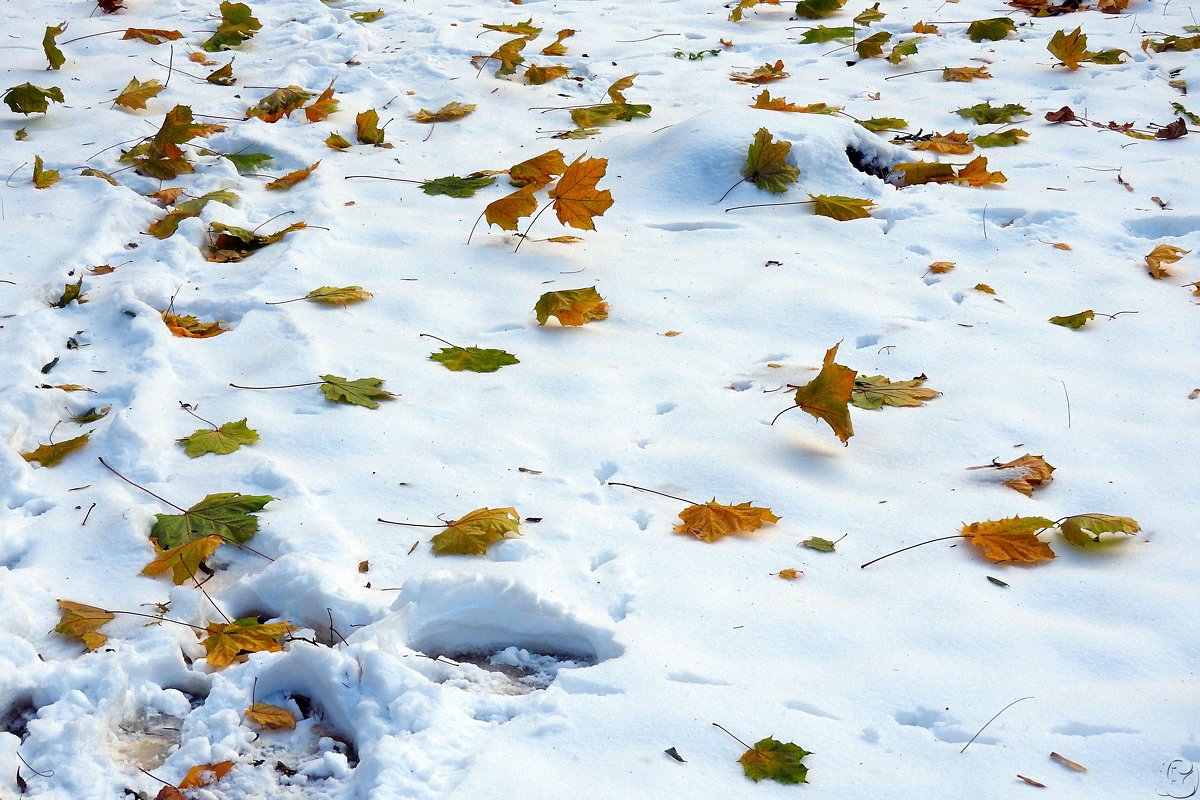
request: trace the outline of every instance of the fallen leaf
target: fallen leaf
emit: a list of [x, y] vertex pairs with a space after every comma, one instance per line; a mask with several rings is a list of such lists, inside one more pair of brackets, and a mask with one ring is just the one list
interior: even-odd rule
[[870, 218], [869, 210], [876, 205], [872, 200], [840, 196], [816, 195], [808, 195], [813, 203], [813, 209], [815, 214], [841, 221]]
[[527, 69], [524, 75], [531, 85], [543, 85], [547, 82], [567, 76], [569, 72], [569, 67], [562, 65], [553, 65], [541, 67], [535, 64], [531, 64]]
[[835, 552], [835, 542], [821, 537], [812, 537], [802, 541], [801, 545], [807, 548], [821, 552]]
[[224, 1], [220, 3], [221, 21], [215, 33], [200, 46], [207, 52], [218, 52], [235, 47], [254, 36], [257, 31], [261, 29], [261, 23], [252, 15], [251, 10], [246, 4]]
[[597, 182], [605, 176], [608, 160], [603, 158], [590, 158], [580, 155], [566, 169], [548, 194], [559, 222], [576, 229], [595, 230], [593, 218], [604, 214], [613, 204], [611, 192], [597, 189]]
[[225, 125], [194, 123], [191, 108], [176, 104], [165, 116], [161, 127], [153, 136], [120, 155], [119, 161], [132, 165], [138, 173], [161, 180], [172, 180], [180, 174], [193, 172], [194, 168], [179, 145], [186, 143], [197, 137], [203, 138], [225, 130]]
[[210, 59], [201, 51], [197, 51], [189, 54], [189, 61], [205, 66], [212, 66], [218, 64], [219, 62]]
[[789, 184], [795, 183], [799, 175], [799, 169], [787, 163], [787, 156], [791, 149], [791, 143], [783, 140], [775, 141], [771, 132], [761, 127], [756, 133], [753, 141], [748, 149], [745, 166], [742, 171], [743, 176], [754, 183], [758, 188], [777, 193], [785, 192]]
[[1028, 132], [1021, 129], [1010, 129], [1007, 130], [974, 137], [972, 141], [977, 147], [1001, 147], [1012, 146], [1018, 144], [1020, 140], [1029, 136]]
[[674, 532], [682, 534], [689, 534], [705, 542], [714, 542], [727, 535], [754, 532], [765, 524], [772, 524], [780, 519], [768, 508], [753, 507], [749, 502], [732, 505], [718, 504], [714, 499], [701, 505], [691, 505], [680, 512], [679, 516], [682, 522], [673, 528]]
[[1064, 66], [1073, 71], [1078, 69], [1081, 63], [1085, 59], [1087, 36], [1081, 32], [1081, 28], [1077, 28], [1069, 34], [1062, 30], [1057, 31], [1051, 38], [1047, 46], [1047, 50], [1062, 62]]
[[296, 84], [274, 90], [264, 97], [254, 106], [246, 110], [247, 116], [257, 118], [268, 123], [274, 123], [301, 108], [314, 95]]
[[746, 776], [757, 782], [764, 779], [769, 779], [785, 784], [793, 784], [806, 783], [807, 768], [801, 761], [810, 753], [794, 743], [783, 743], [769, 737], [757, 742], [739, 758]]
[[967, 34], [971, 41], [978, 43], [985, 41], [998, 41], [1004, 39], [1016, 30], [1015, 23], [1007, 17], [1000, 17], [973, 21], [968, 27]]
[[77, 437], [52, 444], [42, 444], [30, 452], [20, 454], [27, 463], [39, 462], [43, 467], [54, 467], [69, 455], [83, 448], [89, 442], [90, 432]]
[[350, 18], [358, 22], [369, 23], [377, 21], [385, 16], [385, 13], [381, 8], [374, 11], [367, 11], [351, 12], [349, 15]]
[[322, 304], [344, 307], [351, 304], [365, 301], [373, 297], [372, 293], [365, 290], [360, 286], [354, 285], [350, 286], [340, 287], [325, 286], [312, 290], [305, 295], [303, 299]]
[[247, 174], [259, 171], [259, 169], [267, 165], [273, 161], [273, 157], [267, 154], [259, 153], [228, 153], [221, 156], [232, 163], [239, 174]]
[[153, 800], [186, 800], [186, 796], [172, 785], [163, 785]]
[[564, 29], [557, 32], [556, 37], [556, 41], [547, 46], [541, 51], [543, 55], [552, 56], [562, 56], [566, 54], [567, 50], [563, 42], [568, 37], [575, 35], [576, 31], [569, 29]]
[[219, 454], [228, 454], [234, 452], [244, 445], [250, 444], [259, 440], [258, 432], [247, 427], [247, 418], [237, 421], [224, 423], [215, 429], [205, 428], [199, 429], [189, 436], [178, 439], [177, 442], [183, 445], [187, 456], [194, 458], [210, 453]]
[[1095, 314], [1093, 310], [1088, 309], [1071, 315], [1061, 316], [1054, 316], [1048, 319], [1050, 323], [1057, 325], [1073, 329], [1077, 329], [1081, 328], [1089, 321], [1095, 318]]
[[3, 100], [13, 112], [27, 115], [33, 113], [47, 113], [50, 102], [65, 103], [64, 95], [59, 87], [43, 88], [27, 83], [8, 88], [3, 95]]
[[1040, 517], [1015, 517], [971, 523], [962, 528], [961, 534], [982, 551], [984, 556], [996, 562], [1010, 561], [1018, 563], [1035, 563], [1056, 557], [1048, 544], [1037, 538], [1037, 533], [1054, 526], [1054, 521]]
[[761, 3], [768, 5], [779, 5], [781, 0], [740, 0], [732, 9], [728, 19], [735, 22], [743, 20], [743, 13], [746, 9], [754, 7]]
[[135, 75], [113, 102], [125, 108], [133, 110], [146, 108], [146, 102], [156, 96], [164, 90], [164, 85], [155, 78], [145, 82], [139, 82]]
[[519, 360], [511, 354], [499, 349], [484, 349], [472, 346], [467, 348], [451, 346], [429, 355], [429, 359], [442, 364], [452, 371], [468, 371], [482, 373], [494, 372], [505, 366], [517, 364]]
[[917, 161], [919, 162], [900, 162], [893, 165], [892, 169], [894, 173], [900, 173], [902, 186], [911, 186], [929, 183], [941, 183], [952, 182], [955, 177], [954, 165], [938, 162]]
[[912, 30], [913, 32], [923, 34], [935, 34], [939, 33], [939, 29], [936, 24], [926, 23], [922, 21], [919, 21], [913, 25]]
[[431, 542], [433, 552], [442, 555], [485, 555], [488, 546], [503, 539], [520, 535], [518, 530], [520, 518], [515, 509], [510, 507], [492, 509], [485, 507], [472, 511], [463, 517], [448, 524], [446, 530], [432, 537]]
[[801, 571], [794, 568], [787, 568], [779, 571], [777, 574], [780, 579], [787, 580], [793, 580], [797, 579], [803, 575]]
[[855, 45], [854, 48], [859, 57], [864, 59], [877, 57], [882, 55], [884, 45], [888, 43], [892, 37], [892, 33], [885, 31], [881, 31], [859, 40]]
[[913, 55], [918, 54], [918, 44], [924, 37], [918, 36], [901, 41], [893, 47], [886, 60], [894, 65], [898, 65], [903, 58]]
[[1125, 11], [1129, 3], [1129, 0], [1099, 0], [1098, 5], [1099, 10], [1104, 13], [1120, 13]]
[[855, 371], [834, 362], [840, 343], [828, 349], [824, 358], [822, 369], [812, 381], [796, 389], [794, 404], [810, 415], [826, 422], [845, 445], [853, 435], [853, 427], [849, 412], [849, 405], [855, 385]]
[[535, 314], [539, 325], [545, 325], [550, 316], [554, 316], [562, 326], [580, 326], [588, 322], [607, 318], [609, 309], [607, 304], [594, 287], [546, 292], [540, 297], [535, 306]]
[[976, 79], [991, 79], [992, 75], [987, 71], [987, 67], [948, 67], [943, 69], [942, 74], [942, 80], [948, 82], [970, 82]]
[[873, 132], [879, 132], [891, 130], [901, 130], [909, 127], [909, 123], [905, 120], [901, 118], [879, 117], [881, 118], [873, 118], [856, 120], [857, 124]]
[[320, 389], [326, 398], [332, 402], [365, 407], [376, 410], [379, 406], [377, 399], [389, 399], [395, 396], [391, 391], [382, 390], [383, 380], [371, 377], [350, 380], [336, 375], [322, 375]]
[[84, 412], [79, 414], [71, 415], [70, 419], [73, 423], [81, 425], [92, 423], [104, 418], [111, 410], [111, 406], [105, 406], [101, 408], [93, 407]]
[[262, 248], [281, 241], [287, 234], [307, 228], [305, 222], [298, 222], [270, 234], [262, 234], [246, 229], [213, 221], [208, 228], [209, 242], [204, 254], [207, 261], [221, 263], [235, 262], [243, 260]]
[[260, 496], [246, 495], [234, 492], [210, 494], [181, 514], [156, 514], [156, 521], [148, 537], [161, 549], [170, 549], [190, 541], [212, 535], [218, 536], [226, 541], [238, 544], [244, 543], [254, 536], [258, 529], [258, 520], [254, 515], [275, 498], [267, 495]]
[[[204, 195], [177, 203], [171, 211], [148, 227], [147, 233], [159, 239], [166, 239], [173, 235], [184, 220], [198, 216], [209, 202], [218, 202], [231, 206], [235, 205], [240, 199], [238, 195], [228, 190], [218, 190]], [[172, 204], [180, 194], [169, 195], [176, 190], [165, 190], [156, 198]]]
[[552, 182], [555, 177], [564, 173], [567, 167], [562, 154], [559, 150], [551, 150], [515, 165], [509, 168], [508, 173], [511, 184], [518, 187], [531, 186], [534, 191]]
[[353, 144], [337, 133], [332, 133], [323, 141], [329, 148], [339, 151], [347, 150]]
[[363, 144], [369, 144], [379, 147], [391, 147], [385, 144], [385, 134], [384, 129], [379, 127], [379, 117], [375, 108], [359, 113], [356, 117], [356, 129], [358, 141]]
[[[215, 669], [226, 667], [238, 660], [244, 660], [245, 655], [257, 652], [283, 652], [283, 637], [298, 629], [289, 623], [285, 622], [262, 624], [254, 617], [247, 617], [231, 623], [210, 623], [206, 628], [209, 635], [200, 642], [206, 652], [208, 665]], [[184, 788], [185, 784], [181, 782], [180, 787]]]
[[974, 152], [974, 144], [968, 141], [968, 134], [953, 132], [945, 134], [935, 134], [926, 140], [915, 142], [912, 146], [914, 150], [932, 152], [950, 155], [966, 155]]
[[286, 190], [307, 179], [316, 168], [322, 163], [318, 161], [307, 167], [294, 171], [267, 183], [264, 188], [268, 190]]
[[119, 184], [112, 175], [104, 171], [88, 167], [90, 168], [84, 168], [80, 171], [81, 176], [95, 177], [103, 180], [113, 186], [118, 186]]
[[875, 22], [881, 21], [886, 17], [886, 13], [879, 10], [880, 3], [876, 2], [874, 5], [865, 9], [853, 18], [854, 24], [860, 26], [869, 26]]
[[1133, 518], [1092, 513], [1067, 517], [1059, 525], [1060, 530], [1069, 543], [1077, 547], [1086, 547], [1093, 544], [1102, 543], [1101, 535], [1108, 533], [1133, 535], [1141, 530], [1139, 525]]
[[834, 14], [845, 4], [846, 0], [801, 0], [797, 5], [795, 11], [796, 15], [812, 19], [828, 17]]
[[463, 177], [453, 175], [421, 182], [421, 188], [424, 193], [431, 196], [442, 195], [459, 198], [472, 197], [480, 189], [488, 186], [495, 182], [496, 174], [492, 172], [476, 172]]
[[981, 283], [974, 285], [973, 289], [982, 293], [990, 295], [996, 295], [996, 291], [990, 286], [986, 284]]
[[1008, 123], [1016, 116], [1026, 116], [1030, 114], [1023, 105], [1010, 103], [1002, 106], [992, 106], [990, 100], [973, 106], [958, 109], [954, 112], [960, 116], [974, 120], [977, 124], [997, 124]]
[[309, 123], [315, 123], [324, 120], [337, 111], [340, 104], [334, 97], [333, 80], [321, 93], [315, 100], [304, 108], [306, 118]]
[[[159, 45], [168, 41], [174, 41], [183, 38], [183, 34], [177, 30], [134, 28], [126, 28], [121, 40], [128, 40], [136, 39], [152, 45]], [[195, 55], [201, 55], [201, 63], [204, 63], [202, 54], [193, 54], [192, 60], [196, 60]]]
[[1185, 250], [1177, 246], [1166, 244], [1159, 244], [1144, 258], [1150, 275], [1156, 279], [1164, 279], [1172, 276], [1166, 271], [1165, 266], [1179, 261], [1184, 255], [1189, 254], [1191, 250]]
[[46, 189], [58, 182], [60, 178], [60, 173], [56, 170], [44, 168], [43, 161], [40, 155], [35, 155], [32, 181], [36, 189]]
[[1154, 134], [1156, 139], [1167, 140], [1176, 139], [1185, 136], [1188, 132], [1187, 126], [1183, 118], [1177, 118], [1172, 122], [1156, 129]]
[[836, 40], [851, 39], [855, 36], [856, 30], [855, 26], [827, 27], [823, 25], [819, 25], [806, 31], [799, 41], [803, 44], [822, 43]]
[[1017, 774], [1017, 778], [1029, 785], [1039, 788], [1046, 788], [1045, 784], [1043, 784], [1035, 780], [1019, 774]]
[[62, 613], [54, 631], [64, 636], [81, 640], [90, 652], [103, 647], [108, 637], [98, 632], [99, 628], [116, 618], [113, 613], [104, 609], [71, 601], [59, 599], [57, 604]]
[[1050, 752], [1050, 758], [1077, 772], [1086, 772], [1087, 768], [1055, 752]]
[[190, 579], [195, 581], [202, 562], [213, 554], [226, 541], [219, 535], [209, 535], [188, 541], [168, 549], [158, 548], [155, 559], [144, 567], [141, 574], [149, 576], [157, 576], [171, 569], [173, 584], [180, 585], [185, 583]]
[[457, 100], [446, 104], [436, 111], [429, 111], [423, 108], [409, 116], [412, 120], [423, 123], [447, 122], [460, 119], [472, 113], [476, 108], [476, 104], [461, 104]]
[[490, 203], [485, 207], [484, 216], [489, 225], [497, 225], [506, 230], [516, 231], [519, 227], [519, 219], [532, 215], [537, 208], [537, 202], [532, 193], [539, 187], [525, 186], [512, 193]]
[[987, 158], [983, 156], [978, 156], [966, 165], [959, 168], [955, 178], [955, 182], [965, 182], [971, 186], [980, 186], [1004, 183], [1008, 180], [1003, 173], [998, 171], [992, 172], [987, 169], [988, 163]]
[[996, 463], [968, 468], [969, 470], [988, 469], [1005, 470], [1009, 469], [1020, 470], [1020, 474], [1004, 479], [1003, 484], [1031, 498], [1034, 489], [1053, 480], [1052, 474], [1056, 469], [1039, 455], [1026, 454], [1019, 458], [1008, 462]]
[[295, 715], [287, 709], [274, 705], [262, 702], [257, 702], [244, 712], [244, 717], [261, 729], [275, 731], [293, 730], [297, 722]]
[[928, 271], [934, 274], [944, 274], [949, 272], [956, 268], [956, 262], [940, 261], [937, 262], [932, 262], [928, 267]]
[[638, 74], [634, 73], [617, 80], [605, 91], [612, 102], [572, 109], [570, 115], [573, 122], [580, 128], [586, 128], [611, 120], [631, 121], [639, 117], [648, 117], [652, 109], [648, 104], [629, 104], [624, 94], [624, 90], [631, 88]]
[[210, 322], [204, 322], [192, 315], [178, 315], [163, 310], [160, 315], [170, 332], [175, 336], [183, 338], [211, 338], [229, 331], [229, 329], [222, 326], [222, 320], [217, 320]]
[[535, 38], [541, 33], [543, 29], [532, 24], [532, 17], [523, 22], [503, 24], [493, 24], [481, 23], [482, 27], [488, 30], [522, 36], [530, 38]]
[[1045, 120], [1055, 123], [1060, 123], [1077, 121], [1077, 117], [1071, 108], [1067, 106], [1064, 106], [1057, 111], [1045, 113]]
[[56, 26], [47, 26], [45, 30], [44, 37], [42, 42], [44, 53], [49, 63], [48, 69], [53, 70], [59, 70], [66, 60], [64, 55], [58, 47], [56, 41], [56, 37], [64, 32], [67, 28], [67, 23], [63, 22]]
[[59, 299], [49, 304], [52, 307], [61, 309], [73, 302], [80, 304], [87, 302], [86, 296], [82, 290], [82, 276], [74, 284], [64, 284], [64, 290]]
[[850, 402], [857, 407], [865, 409], [878, 409], [884, 406], [901, 407], [915, 407], [924, 406], [926, 401], [941, 396], [941, 392], [923, 386], [927, 376], [921, 375], [911, 380], [893, 382], [881, 375], [863, 376], [859, 375], [854, 379]]
[[209, 74], [205, 78], [206, 82], [216, 85], [231, 86], [236, 83], [232, 68], [232, 61], [220, 67]]
[[760, 84], [788, 78], [791, 74], [784, 70], [784, 64], [783, 60], [777, 60], [773, 65], [770, 61], [750, 72], [735, 72], [731, 74], [730, 79], [737, 82]]
[[501, 45], [491, 54], [487, 56], [474, 56], [471, 60], [472, 64], [481, 70], [489, 60], [495, 60], [500, 62], [500, 66], [495, 73], [495, 77], [501, 77], [515, 73], [517, 67], [525, 61], [521, 52], [531, 39], [527, 36], [522, 36], [508, 41]]

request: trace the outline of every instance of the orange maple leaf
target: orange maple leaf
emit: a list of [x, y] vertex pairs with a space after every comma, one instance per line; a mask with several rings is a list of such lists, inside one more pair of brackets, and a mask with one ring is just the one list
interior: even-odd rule
[[303, 108], [308, 122], [313, 123], [324, 120], [338, 109], [340, 103], [334, 97], [333, 80], [329, 85], [311, 104]]
[[163, 310], [161, 317], [173, 335], [184, 338], [210, 338], [221, 334], [230, 330], [221, 326], [221, 319], [208, 323], [200, 321], [197, 317], [190, 315], [176, 315]]
[[738, 533], [753, 532], [763, 525], [776, 522], [780, 519], [768, 508], [753, 507], [749, 502], [733, 505], [718, 504], [714, 499], [704, 504], [687, 506], [679, 515], [682, 522], [673, 528], [676, 533], [692, 535], [705, 542], [713, 542], [727, 535]]
[[967, 468], [971, 470], [984, 469], [994, 469], [1003, 470], [1010, 469], [1019, 470], [1018, 474], [1003, 480], [1005, 485], [1031, 498], [1034, 489], [1053, 480], [1052, 475], [1055, 469], [1039, 455], [1026, 454], [1014, 461], [977, 466]]
[[560, 223], [582, 230], [594, 230], [593, 217], [602, 215], [614, 203], [609, 190], [597, 190], [597, 183], [606, 174], [607, 158], [587, 158], [585, 154], [580, 156], [568, 166], [549, 195]]
[[793, 407], [799, 407], [810, 415], [823, 420], [830, 426], [844, 445], [854, 433], [849, 411], [849, 402], [855, 387], [856, 371], [834, 362], [840, 343], [830, 348], [825, 355], [821, 371], [813, 380], [803, 386], [797, 387]]
[[225, 775], [233, 767], [233, 762], [227, 761], [214, 764], [205, 764], [193, 766], [188, 772], [185, 777], [178, 785], [179, 789], [201, 788], [215, 782]]
[[551, 183], [555, 176], [561, 175], [566, 170], [567, 166], [560, 151], [555, 149], [512, 166], [508, 171], [511, 184], [519, 187], [529, 185], [535, 190]]
[[1007, 561], [1030, 564], [1056, 558], [1051, 548], [1037, 537], [1037, 533], [1053, 526], [1053, 521], [1039, 517], [1015, 517], [971, 523], [962, 528], [961, 534], [981, 550], [984, 556], [998, 562]]
[[499, 225], [502, 229], [514, 231], [518, 229], [518, 220], [522, 217], [530, 216], [537, 208], [537, 202], [533, 195], [536, 186], [524, 186], [511, 194], [489, 203], [484, 212], [485, 218], [489, 225]]

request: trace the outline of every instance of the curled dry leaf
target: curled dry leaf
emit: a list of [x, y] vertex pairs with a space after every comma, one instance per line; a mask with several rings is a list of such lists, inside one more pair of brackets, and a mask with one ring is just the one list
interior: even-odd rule
[[928, 378], [922, 374], [910, 380], [894, 382], [882, 375], [864, 376], [860, 375], [855, 377], [850, 402], [857, 407], [865, 409], [878, 409], [884, 406], [903, 407], [913, 407], [924, 406], [926, 401], [941, 396], [941, 392], [922, 386]]
[[446, 104], [436, 111], [430, 111], [422, 108], [417, 112], [410, 115], [410, 119], [422, 123], [431, 123], [451, 121], [460, 119], [472, 113], [476, 108], [476, 104], [461, 104], [457, 100]]
[[546, 325], [550, 316], [554, 316], [562, 326], [580, 326], [588, 322], [607, 318], [609, 307], [594, 286], [580, 289], [545, 292], [539, 299], [534, 308], [539, 325]]
[[714, 499], [704, 504], [687, 506], [679, 515], [682, 522], [673, 528], [676, 533], [692, 535], [703, 541], [711, 543], [731, 534], [753, 532], [763, 525], [776, 522], [780, 519], [768, 508], [753, 507], [749, 502], [732, 505], [718, 504]]
[[175, 336], [183, 338], [211, 338], [229, 331], [229, 329], [222, 326], [222, 319], [211, 322], [203, 322], [193, 315], [177, 315], [163, 310], [160, 314], [169, 331]]
[[473, 511], [461, 518], [448, 524], [446, 530], [432, 537], [431, 542], [433, 551], [440, 555], [483, 555], [490, 545], [503, 539], [519, 536], [519, 526], [520, 518], [514, 507], [509, 507], [493, 509], [485, 507]]
[[731, 74], [730, 80], [737, 82], [758, 84], [780, 80], [789, 77], [791, 73], [785, 72], [783, 60], [778, 60], [773, 64], [768, 62], [750, 72], [735, 72]]
[[1004, 479], [1003, 484], [1029, 497], [1033, 495], [1033, 490], [1053, 480], [1052, 475], [1055, 469], [1039, 455], [1026, 454], [1019, 458], [1008, 462], [969, 467], [969, 470], [989, 469], [1004, 470], [1020, 470], [1019, 474]]
[[1183, 256], [1192, 252], [1174, 245], [1160, 244], [1153, 248], [1151, 252], [1144, 257], [1150, 275], [1156, 279], [1164, 279], [1172, 276], [1166, 271], [1165, 267], [1181, 260]]
[[956, 262], [944, 261], [938, 261], [930, 263], [927, 270], [933, 274], [944, 274], [956, 269]]
[[213, 764], [205, 764], [193, 766], [179, 783], [178, 788], [183, 789], [201, 788], [217, 781], [227, 773], [233, 767], [233, 762], [226, 761]]
[[264, 186], [268, 190], [286, 190], [309, 178], [313, 171], [317, 169], [321, 162], [319, 160], [310, 166], [294, 171], [269, 182]]
[[1089, 321], [1095, 318], [1095, 312], [1089, 309], [1071, 315], [1059, 316], [1054, 316], [1048, 319], [1053, 324], [1072, 329], [1080, 329]]
[[787, 568], [779, 571], [776, 575], [781, 579], [791, 581], [802, 577], [803, 572], [794, 568]]
[[1079, 772], [1085, 772], [1087, 771], [1086, 767], [1063, 756], [1056, 752], [1050, 752], [1050, 758], [1067, 767], [1072, 770]]
[[976, 79], [991, 79], [992, 75], [987, 71], [987, 67], [948, 67], [943, 69], [942, 74], [942, 80], [949, 82], [970, 82]]

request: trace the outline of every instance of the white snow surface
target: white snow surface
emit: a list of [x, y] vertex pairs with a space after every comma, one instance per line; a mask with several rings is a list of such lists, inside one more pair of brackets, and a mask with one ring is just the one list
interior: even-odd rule
[[[1200, 84], [1195, 53], [1143, 53], [1143, 35], [1185, 32], [1200, 2], [1132, 0], [1128, 13], [1033, 18], [995, 1], [882, 3], [894, 43], [921, 20], [942, 23], [898, 66], [829, 44], [802, 44], [791, 4], [758, 6], [736, 24], [715, 0], [488, 0], [251, 3], [263, 30], [232, 52], [237, 86], [204, 83], [209, 68], [186, 60], [215, 26], [216, 3], [130, 1], [113, 16], [82, 0], [0, 4], [2, 85], [61, 86], [67, 102], [31, 116], [0, 112], [0, 323], [0, 798], [25, 797], [89, 800], [154, 795], [164, 781], [178, 783], [191, 766], [233, 760], [233, 771], [191, 798], [765, 797], [1006, 799], [1036, 792], [1016, 775], [1042, 781], [1053, 798], [1188, 797], [1200, 761], [1196, 509], [1200, 357], [1194, 252], [1155, 282], [1142, 259], [1158, 243], [1200, 249], [1197, 135], [1157, 142], [1043, 119], [1065, 104], [1092, 120], [1165, 124], [1200, 102], [1167, 84], [1173, 76]], [[848, 146], [883, 166], [925, 157], [846, 118], [749, 109], [760, 89], [728, 78], [779, 58], [792, 76], [764, 87], [799, 104], [828, 102], [857, 117], [904, 117], [911, 132], [990, 131], [952, 113], [985, 100], [1026, 105], [1023, 144], [978, 151], [1008, 177], [1000, 186], [893, 186], [850, 165]], [[423, 194], [417, 185], [346, 177], [365, 174], [420, 180], [508, 166], [550, 149], [605, 158], [614, 206], [585, 233], [542, 215], [531, 235], [582, 234], [581, 244], [550, 244], [471, 226], [486, 204], [509, 191], [504, 176], [469, 200]], [[154, 553], [147, 533], [169, 506], [105, 470], [97, 457], [151, 492], [184, 508], [217, 491], [272, 495], [249, 551], [221, 548], [204, 590], [138, 574]], [[867, 560], [980, 520], [1088, 512], [1133, 516], [1143, 531], [1114, 546], [1081, 551], [1048, 534], [1058, 559], [1031, 567], [989, 563], [964, 542], [936, 543], [859, 569]], [[201, 145], [217, 152], [268, 152], [275, 176], [322, 161], [310, 179], [283, 193], [192, 147], [196, 171], [165, 183], [121, 169], [118, 143], [152, 134], [175, 104], [233, 121]], [[195, 625], [253, 615], [300, 627], [286, 649], [214, 671], [188, 628], [118, 616], [96, 653], [55, 633], [58, 599], [168, 616]], [[797, 411], [772, 420], [839, 341], [838, 363], [900, 381], [922, 373], [943, 395], [922, 408], [851, 409], [856, 434], [844, 448], [824, 423]], [[484, 506], [517, 508], [522, 532], [478, 557], [433, 555], [427, 529], [382, 525], [377, 518], [433, 524]], [[67, 21], [65, 39], [129, 27], [179, 29], [169, 86], [141, 112], [109, 107], [130, 77], [165, 80], [172, 49], [103, 35], [64, 45], [66, 65], [47, 73], [40, 45], [45, 26]], [[709, 544], [671, 531], [684, 503], [607, 483], [622, 481], [680, 497], [771, 507], [780, 522]], [[529, 62], [568, 64], [574, 77], [536, 86], [470, 64], [511, 37], [480, 26], [529, 19], [544, 31], [524, 52]], [[808, 749], [809, 784], [750, 783], [736, 761], [745, 749], [712, 722], [751, 742], [770, 736]], [[333, 81], [342, 108], [326, 122], [237, 120], [272, 87], [296, 84], [316, 93]], [[572, 126], [564, 107], [602, 101], [611, 82], [637, 72], [628, 100], [654, 106], [650, 118], [608, 124], [590, 140], [549, 139]], [[200, 253], [210, 221], [273, 230], [299, 220], [311, 226], [237, 264], [207, 263]], [[778, 197], [738, 181], [757, 128], [789, 141], [800, 181]], [[229, 386], [296, 384], [327, 374], [381, 377], [398, 396], [375, 410], [328, 403], [315, 387], [246, 392]], [[237, 208], [214, 203], [164, 241], [143, 233], [165, 211], [144, 195], [165, 186], [238, 192]], [[580, 327], [538, 326], [531, 310], [541, 292], [593, 286], [611, 303], [609, 318]], [[188, 458], [175, 440], [203, 427], [179, 403], [218, 423], [246, 418], [262, 439], [231, 454]], [[442, 345], [419, 334], [512, 352], [521, 362], [490, 374], [450, 371], [427, 357]], [[1052, 33], [1082, 26], [1092, 49], [1125, 48], [1126, 64], [1064, 70], [1045, 49]], [[1058, 471], [1029, 499], [970, 466], [1041, 453]], [[839, 223], [798, 206], [723, 211], [729, 206], [807, 198], [807, 192], [874, 200], [873, 218]], [[231, 332], [205, 341], [173, 337], [158, 317], [172, 299], [178, 312], [227, 321]], [[356, 112], [378, 108], [393, 148], [324, 146], [332, 130], [353, 141]], [[242, 718], [253, 699], [287, 706], [302, 718], [294, 733], [259, 733]], [[343, 310], [287, 300], [320, 286], [355, 285], [375, 296]], [[52, 469], [26, 462], [19, 453], [92, 430], [91, 443]], [[1020, 26], [1006, 41], [971, 43], [965, 23], [1002, 15]], [[407, 116], [455, 100], [479, 106], [469, 118], [429, 127]], [[951, 84], [929, 69], [985, 65], [994, 79]], [[1087, 309], [1118, 315], [1069, 331], [1046, 319]], [[63, 178], [45, 191], [30, 182], [35, 154]], [[81, 275], [88, 303], [50, 306]], [[841, 539], [834, 554], [799, 547], [810, 536]], [[68, 416], [107, 405], [108, 417], [80, 428]], [[846, 25], [867, 3], [853, 0], [823, 25]], [[567, 27], [566, 57], [538, 54]], [[79, 173], [84, 165], [115, 173], [118, 187]], [[387, 15], [367, 25], [348, 14], [378, 8]], [[1048, 758], [1053, 751], [1088, 767], [1077, 773]], [[955, 261], [956, 271], [930, 275], [932, 261]], [[94, 392], [41, 388], [73, 382]]]

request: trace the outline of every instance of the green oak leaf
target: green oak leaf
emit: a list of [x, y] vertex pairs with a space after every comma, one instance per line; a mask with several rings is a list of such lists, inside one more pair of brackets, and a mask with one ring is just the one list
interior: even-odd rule
[[1060, 530], [1069, 543], [1080, 548], [1102, 542], [1100, 534], [1111, 533], [1120, 533], [1131, 535], [1140, 531], [1140, 526], [1133, 518], [1101, 514], [1084, 514], [1067, 517], [1059, 525]]
[[967, 30], [968, 37], [974, 42], [978, 43], [984, 41], [996, 41], [1004, 39], [1011, 33], [1015, 31], [1015, 23], [1007, 17], [993, 18], [972, 21]]
[[13, 112], [28, 115], [32, 113], [47, 113], [50, 101], [65, 103], [64, 95], [59, 87], [42, 88], [27, 82], [7, 89], [3, 96], [3, 101]]
[[210, 494], [181, 514], [156, 514], [156, 521], [148, 537], [162, 549], [169, 549], [205, 536], [216, 535], [226, 540], [240, 544], [252, 538], [258, 529], [258, 519], [253, 515], [276, 497], [244, 495], [235, 492]]
[[375, 399], [386, 399], [394, 397], [393, 393], [382, 389], [383, 380], [370, 377], [351, 380], [335, 375], [322, 375], [320, 389], [327, 399], [332, 402], [360, 406], [376, 410], [379, 406]]
[[520, 363], [516, 357], [505, 351], [497, 349], [484, 349], [472, 346], [467, 348], [451, 346], [430, 355], [430, 359], [440, 363], [452, 371], [467, 371], [483, 373], [495, 372], [503, 367]]
[[754, 183], [758, 188], [777, 193], [785, 192], [789, 184], [796, 182], [800, 172], [798, 168], [787, 163], [787, 157], [792, 145], [786, 140], [773, 141], [773, 135], [765, 128], [761, 128], [756, 132], [754, 140], [748, 148], [746, 165], [742, 172], [743, 176]]
[[184, 446], [187, 455], [193, 459], [208, 453], [227, 454], [234, 452], [243, 445], [253, 443], [259, 439], [258, 432], [247, 427], [247, 419], [234, 422], [227, 422], [214, 429], [199, 429], [189, 436], [176, 440]]
[[426, 181], [420, 185], [425, 194], [432, 196], [441, 195], [459, 198], [471, 197], [480, 189], [491, 185], [496, 179], [496, 175], [488, 172], [476, 172], [463, 177], [453, 175]]
[[801, 763], [802, 759], [811, 753], [793, 743], [783, 743], [769, 737], [756, 742], [753, 748], [747, 750], [739, 760], [743, 767], [745, 775], [756, 782], [767, 778], [785, 784], [806, 783], [807, 767]]

